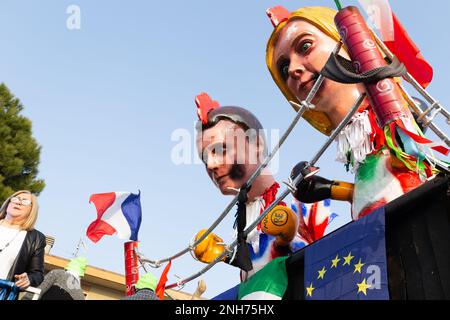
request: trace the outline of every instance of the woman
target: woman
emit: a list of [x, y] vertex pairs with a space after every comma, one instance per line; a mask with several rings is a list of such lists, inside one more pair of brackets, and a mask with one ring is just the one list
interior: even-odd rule
[[[352, 219], [358, 219], [383, 206], [402, 195], [421, 185], [431, 175], [431, 169], [421, 157], [416, 157], [403, 148], [402, 141], [397, 141], [397, 137], [379, 127], [370, 100], [366, 99], [352, 120], [341, 133], [337, 140], [338, 144], [338, 160], [345, 163], [347, 168], [351, 167], [356, 174], [352, 205]], [[266, 63], [275, 82], [288, 100], [297, 101], [304, 100], [340, 39], [334, 20], [337, 11], [328, 8], [320, 7], [308, 7], [299, 9], [291, 13], [281, 7], [276, 7], [268, 11], [275, 29], [267, 44]], [[326, 78], [312, 103], [316, 106], [304, 114], [304, 118], [315, 128], [327, 135], [339, 125], [359, 96], [367, 90], [363, 84], [342, 84]], [[343, 58], [350, 59], [344, 45], [339, 53]], [[409, 121], [411, 128], [417, 126], [411, 116], [404, 120]], [[298, 188], [312, 191], [313, 187], [308, 186]], [[405, 113], [410, 114], [405, 101], [404, 103]]]
[[0, 279], [5, 279], [13, 282], [22, 289], [28, 288], [29, 286], [36, 287], [43, 281], [44, 265], [44, 251], [46, 244], [45, 236], [40, 232], [34, 229], [38, 214], [38, 205], [37, 198], [28, 191], [23, 190], [16, 192], [4, 202], [0, 209]]

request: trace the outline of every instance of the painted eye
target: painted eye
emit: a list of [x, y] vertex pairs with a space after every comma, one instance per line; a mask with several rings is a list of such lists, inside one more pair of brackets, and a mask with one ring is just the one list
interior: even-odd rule
[[220, 145], [218, 145], [214, 147], [212, 151], [214, 155], [218, 155], [220, 156], [224, 155], [224, 154], [226, 150], [226, 145], [224, 144]]
[[304, 41], [306, 42], [301, 43], [299, 49], [300, 53], [304, 54], [308, 52], [308, 51], [311, 47], [312, 46], [312, 42], [308, 41]]
[[280, 62], [279, 71], [283, 80], [286, 82], [289, 76], [289, 61], [283, 61], [281, 64]]

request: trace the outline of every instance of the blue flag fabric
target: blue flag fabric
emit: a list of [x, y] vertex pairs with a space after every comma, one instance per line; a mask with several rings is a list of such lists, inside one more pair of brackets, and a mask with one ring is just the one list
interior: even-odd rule
[[238, 298], [239, 286], [240, 286], [239, 284], [234, 287], [222, 293], [211, 299], [212, 300], [237, 300]]
[[305, 268], [304, 272], [305, 286], [305, 299], [310, 300], [389, 300], [386, 256], [385, 233], [385, 212], [382, 208], [346, 226], [305, 248]]

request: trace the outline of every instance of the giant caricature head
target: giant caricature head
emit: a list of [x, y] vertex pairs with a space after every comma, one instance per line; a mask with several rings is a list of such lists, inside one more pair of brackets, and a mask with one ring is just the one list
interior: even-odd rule
[[[266, 63], [274, 80], [287, 99], [293, 101], [304, 100], [311, 89], [314, 83], [340, 39], [339, 34], [334, 23], [335, 10], [323, 7], [305, 7], [290, 13], [282, 7], [278, 6], [267, 11], [275, 28], [267, 44]], [[307, 110], [304, 117], [311, 125], [323, 133], [329, 135], [334, 127], [330, 118], [330, 106], [339, 99], [350, 86], [325, 79], [313, 102], [316, 106], [316, 110]], [[339, 53], [348, 59], [347, 54], [343, 48]]]
[[200, 157], [204, 163], [208, 174], [211, 179], [224, 195], [236, 194], [236, 189], [240, 189], [243, 185], [255, 171], [264, 158], [266, 151], [265, 139], [262, 125], [259, 121], [252, 113], [245, 109], [239, 107], [229, 106], [220, 107], [218, 103], [212, 100], [205, 92], [196, 97], [196, 102], [198, 110], [199, 121], [197, 125], [197, 149]]

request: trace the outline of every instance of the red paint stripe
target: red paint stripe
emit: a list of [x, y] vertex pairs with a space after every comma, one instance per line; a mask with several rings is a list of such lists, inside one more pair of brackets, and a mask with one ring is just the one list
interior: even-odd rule
[[168, 279], [167, 275], [171, 267], [171, 261], [169, 261], [169, 262], [166, 266], [161, 276], [157, 286], [155, 290], [155, 292], [159, 299], [162, 300], [164, 299], [164, 295], [166, 284]]
[[[433, 143], [432, 141], [407, 130], [402, 124], [398, 126], [400, 127], [400, 129], [417, 143], [426, 145], [427, 144]], [[449, 154], [450, 150], [447, 148], [443, 146], [435, 146], [430, 148], [442, 154], [443, 154], [447, 156]]]
[[328, 224], [328, 218], [326, 218], [323, 222], [319, 224], [318, 221], [319, 203], [314, 203], [311, 207], [311, 209], [309, 219], [308, 228], [311, 235], [312, 235], [313, 241], [316, 241], [322, 238], [325, 232], [326, 228]]
[[388, 202], [384, 199], [382, 199], [370, 204], [361, 211], [358, 216], [357, 219], [363, 218], [363, 217], [368, 215], [377, 209], [386, 205], [387, 203]]

